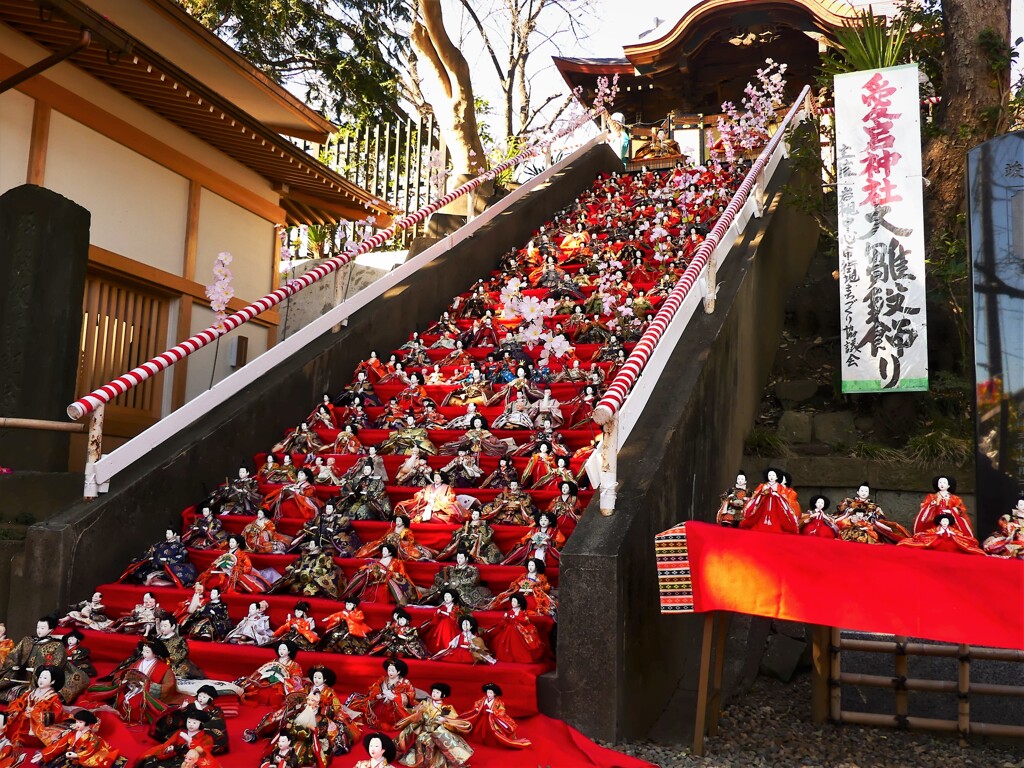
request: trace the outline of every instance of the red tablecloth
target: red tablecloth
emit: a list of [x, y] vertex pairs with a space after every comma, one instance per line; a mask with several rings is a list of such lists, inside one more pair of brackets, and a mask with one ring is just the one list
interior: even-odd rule
[[706, 523], [688, 522], [657, 536], [658, 563], [663, 613], [726, 611], [858, 630], [993, 647], [1024, 649], [1024, 561], [840, 541], [726, 528]]

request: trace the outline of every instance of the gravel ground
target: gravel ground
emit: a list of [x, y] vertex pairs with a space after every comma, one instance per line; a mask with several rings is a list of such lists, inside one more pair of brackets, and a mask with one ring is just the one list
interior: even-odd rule
[[837, 727], [828, 724], [817, 726], [810, 723], [810, 678], [806, 675], [788, 685], [760, 676], [750, 692], [723, 712], [717, 737], [706, 740], [706, 757], [692, 756], [688, 747], [670, 746], [648, 742], [605, 746], [649, 761], [664, 768], [785, 768], [790, 766], [834, 768], [1024, 768], [1024, 743], [980, 743], [961, 749], [955, 735], [908, 732], [848, 725]]

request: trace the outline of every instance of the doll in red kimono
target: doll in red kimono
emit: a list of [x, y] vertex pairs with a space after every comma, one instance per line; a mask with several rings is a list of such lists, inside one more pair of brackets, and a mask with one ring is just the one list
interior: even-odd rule
[[517, 723], [506, 712], [505, 706], [501, 698], [502, 690], [496, 683], [487, 683], [482, 686], [484, 696], [476, 701], [471, 709], [460, 717], [473, 725], [469, 735], [470, 739], [486, 745], [521, 749], [531, 747], [531, 741], [516, 737]]

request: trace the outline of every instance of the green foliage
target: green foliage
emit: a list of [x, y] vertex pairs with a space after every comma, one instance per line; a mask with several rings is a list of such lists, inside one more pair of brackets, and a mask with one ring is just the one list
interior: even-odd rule
[[779, 458], [786, 458], [793, 455], [788, 442], [772, 430], [760, 427], [754, 427], [748, 435], [745, 442], [745, 452], [751, 454], [764, 457]]
[[916, 62], [921, 70], [926, 76], [930, 86], [924, 86], [925, 95], [934, 95], [942, 93], [943, 79], [943, 45], [944, 41], [941, 0], [900, 0], [897, 5], [898, 15], [907, 23], [909, 31], [904, 42], [904, 50], [907, 61]]
[[926, 466], [946, 466], [959, 467], [967, 465], [974, 455], [974, 445], [973, 440], [963, 437], [956, 436], [943, 430], [935, 430], [930, 432], [912, 437], [907, 442], [906, 453], [911, 461]]
[[230, 44], [264, 73], [281, 83], [296, 83], [306, 87], [305, 100], [335, 119], [348, 115], [359, 117], [374, 116], [396, 108], [398, 73], [395, 64], [407, 43], [396, 27], [409, 18], [408, 5], [401, 0], [180, 0], [184, 9]]
[[836, 40], [843, 48], [842, 54], [831, 54], [825, 57], [821, 68], [828, 74], [834, 75], [897, 65], [904, 62], [906, 39], [910, 28], [907, 19], [898, 16], [890, 25], [883, 16], [876, 17], [870, 8], [860, 11], [857, 21], [835, 31]]
[[31, 526], [37, 522], [35, 515], [33, 513], [26, 511], [22, 511], [12, 517], [11, 521], [20, 525]]

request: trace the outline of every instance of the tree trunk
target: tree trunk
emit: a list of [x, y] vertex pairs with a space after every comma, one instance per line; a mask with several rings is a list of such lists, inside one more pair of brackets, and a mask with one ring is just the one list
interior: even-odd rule
[[[942, 0], [944, 38], [942, 99], [935, 116], [941, 133], [927, 142], [922, 156], [923, 173], [930, 183], [925, 190], [926, 254], [932, 266], [928, 276], [928, 292], [943, 296], [944, 304], [930, 305], [929, 313], [946, 308], [930, 317], [931, 337], [942, 344], [940, 359], [934, 357], [939, 348], [929, 344], [937, 368], [968, 371], [972, 355], [968, 296], [971, 289], [969, 251], [965, 242], [965, 182], [967, 151], [999, 132], [997, 116], [1009, 84], [1009, 73], [994, 87], [995, 76], [978, 41], [980, 32], [988, 27], [1009, 43], [1009, 4], [1004, 0]], [[949, 336], [955, 333], [959, 342], [957, 350], [948, 343]]]
[[440, 0], [420, 0], [420, 17], [413, 26], [411, 41], [419, 56], [425, 74], [436, 78], [446, 97], [445, 105], [435, 105], [435, 114], [440, 128], [444, 134], [452, 157], [453, 172], [457, 178], [465, 179], [478, 173], [474, 166], [483, 167], [485, 159], [476, 119], [470, 68], [461, 52], [452, 42], [445, 28]]
[[1004, 0], [942, 0], [945, 45], [942, 101], [938, 109], [937, 122], [942, 134], [930, 140], [925, 148], [923, 159], [923, 173], [931, 183], [926, 192], [926, 221], [931, 222], [930, 244], [933, 249], [945, 234], [958, 238], [963, 237], [963, 227], [955, 219], [964, 209], [964, 180], [967, 150], [993, 136], [998, 126], [986, 116], [998, 109], [1009, 82], [1009, 72], [998, 89], [991, 86], [994, 77], [983, 52], [977, 44], [982, 29], [991, 28], [1009, 43], [1009, 4]]

